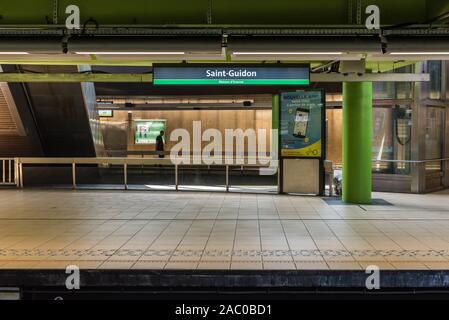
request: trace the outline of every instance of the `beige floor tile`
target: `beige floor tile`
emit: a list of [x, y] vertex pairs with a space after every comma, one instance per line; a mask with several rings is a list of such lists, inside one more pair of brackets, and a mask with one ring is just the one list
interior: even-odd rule
[[0, 269], [31, 269], [39, 263], [36, 261], [10, 261], [0, 265]]
[[41, 261], [39, 262], [33, 266], [33, 269], [56, 269], [65, 270], [68, 266], [73, 265], [75, 265], [79, 267], [77, 263], [77, 261]]
[[390, 262], [396, 269], [401, 270], [424, 270], [429, 269], [424, 263], [414, 262], [404, 262], [400, 261], [402, 262]]
[[79, 261], [79, 260], [74, 263], [74, 264], [80, 268], [80, 270], [85, 270], [96, 269], [104, 262], [102, 261]]
[[179, 269], [190, 270], [196, 270], [198, 265], [198, 262], [190, 262], [172, 261], [174, 262], [170, 261], [165, 265], [165, 270]]
[[[376, 264], [385, 268], [426, 268], [437, 269], [449, 263], [449, 191], [423, 195], [375, 193], [374, 197], [391, 202], [394, 206], [369, 206], [329, 205], [318, 197], [184, 192], [87, 191], [53, 190], [8, 190], [0, 193], [0, 229], [0, 266], [27, 268], [42, 265], [57, 268], [72, 260], [89, 268], [145, 268], [146, 264], [154, 268], [183, 268], [202, 267], [218, 268], [222, 262], [231, 268], [256, 269], [278, 264], [283, 267], [295, 263], [297, 269], [346, 268], [359, 264], [362, 269], [368, 264]], [[173, 250], [192, 251], [214, 250], [228, 253], [206, 255], [202, 254], [173, 256]], [[293, 251], [286, 255], [277, 255], [276, 250]], [[326, 261], [318, 255], [313, 253], [319, 247]]]
[[296, 270], [296, 266], [294, 262], [276, 261], [267, 261], [269, 262], [264, 261], [263, 264], [263, 269], [266, 270]]
[[131, 269], [151, 270], [159, 270], [164, 269], [164, 267], [166, 264], [166, 262], [164, 261], [138, 261], [133, 265], [132, 265]]
[[238, 261], [234, 262], [234, 260], [231, 264], [231, 270], [261, 270], [263, 269], [263, 265], [262, 262], [254, 262], [242, 261]]
[[329, 268], [329, 266], [323, 261], [319, 261], [307, 260], [305, 261], [295, 261], [295, 263], [297, 270], [328, 270]]
[[357, 261], [362, 268], [362, 269], [366, 269], [371, 266], [376, 266], [378, 267], [380, 271], [385, 270], [392, 270], [396, 269], [391, 263], [375, 260], [373, 261]]
[[135, 261], [105, 261], [97, 268], [100, 269], [129, 269], [134, 265]]
[[362, 268], [360, 264], [354, 261], [355, 262], [337, 261], [326, 261], [326, 262], [331, 270], [361, 270]]
[[449, 270], [449, 262], [445, 261], [447, 262], [424, 262], [425, 266], [431, 270]]
[[229, 261], [222, 261], [218, 262], [210, 261], [202, 261], [198, 264], [198, 268], [196, 269], [209, 270], [226, 270], [230, 269], [231, 262]]

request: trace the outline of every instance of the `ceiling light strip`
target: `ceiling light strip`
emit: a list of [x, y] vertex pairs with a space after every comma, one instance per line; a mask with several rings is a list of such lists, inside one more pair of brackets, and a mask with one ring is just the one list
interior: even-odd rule
[[0, 55], [26, 55], [31, 53], [25, 52], [0, 52]]
[[92, 52], [75, 52], [76, 54], [83, 55], [92, 55], [90, 54], [97, 55], [183, 55], [186, 53], [184, 52], [119, 52], [107, 51], [103, 52], [99, 51], [96, 51]]
[[342, 52], [234, 52], [231, 54], [238, 55], [340, 55], [344, 53]]
[[392, 52], [388, 54], [392, 55], [449, 55], [449, 52], [445, 51], [447, 52]]

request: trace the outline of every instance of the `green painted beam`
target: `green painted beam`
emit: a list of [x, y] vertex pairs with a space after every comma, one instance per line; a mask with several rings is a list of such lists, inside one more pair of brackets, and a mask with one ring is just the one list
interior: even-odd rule
[[410, 65], [414, 65], [417, 61], [366, 61], [366, 66], [367, 72], [375, 73], [379, 72], [383, 73], [392, 71], [399, 68]]
[[88, 73], [60, 74], [19, 73], [0, 73], [0, 82], [152, 82], [152, 74], [94, 74]]
[[343, 85], [343, 145], [342, 168], [342, 190], [343, 188], [342, 200], [347, 203], [366, 204], [371, 203], [372, 179], [372, 169], [371, 165], [372, 153], [372, 82], [345, 82]]

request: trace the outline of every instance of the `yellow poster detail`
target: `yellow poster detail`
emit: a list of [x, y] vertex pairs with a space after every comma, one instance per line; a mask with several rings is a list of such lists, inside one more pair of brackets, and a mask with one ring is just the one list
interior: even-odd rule
[[281, 152], [281, 156], [286, 157], [321, 157], [321, 140], [320, 140], [315, 143], [304, 148], [298, 149], [282, 149]]

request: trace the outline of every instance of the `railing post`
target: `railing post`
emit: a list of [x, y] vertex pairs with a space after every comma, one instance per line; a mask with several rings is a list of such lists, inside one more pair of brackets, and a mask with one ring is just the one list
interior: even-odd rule
[[76, 164], [74, 160], [73, 159], [72, 166], [72, 188], [75, 189], [76, 189]]
[[18, 158], [14, 158], [14, 181], [17, 189], [18, 188], [20, 187], [19, 185], [18, 170], [19, 172], [18, 167]]
[[176, 162], [175, 167], [175, 190], [178, 191], [179, 187], [178, 188], [179, 182], [178, 177], [178, 173], [179, 167], [178, 169], [178, 165]]
[[23, 165], [21, 161], [19, 164], [19, 184], [21, 189], [25, 188], [24, 187], [24, 184], [23, 180], [24, 182], [23, 171]]
[[226, 165], [226, 192], [229, 192], [229, 165]]
[[6, 161], [4, 158], [2, 161], [2, 179], [4, 185], [6, 181]]
[[124, 166], [124, 187], [126, 191], [128, 188], [127, 173], [127, 164], [125, 159]]
[[280, 160], [277, 165], [277, 194], [281, 194], [281, 169], [280, 164], [281, 166]]
[[12, 159], [8, 159], [8, 182], [10, 183], [12, 182], [11, 175], [11, 165]]

